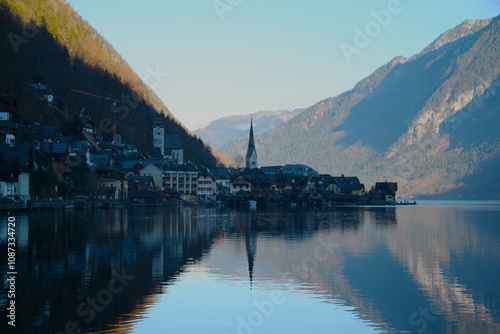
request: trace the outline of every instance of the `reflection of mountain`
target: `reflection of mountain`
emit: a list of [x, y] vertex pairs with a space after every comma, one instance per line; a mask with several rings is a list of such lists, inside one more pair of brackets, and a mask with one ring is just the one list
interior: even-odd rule
[[[214, 226], [208, 220], [196, 224], [189, 209], [181, 212], [143, 211], [98, 211], [92, 212], [78, 211], [73, 214], [49, 213], [32, 214], [29, 218], [29, 240], [24, 248], [18, 248], [17, 277], [18, 292], [16, 298], [18, 319], [16, 328], [21, 332], [62, 332], [69, 321], [74, 321], [82, 330], [105, 329], [118, 326], [123, 329], [130, 327], [130, 322], [155, 301], [156, 295], [162, 291], [161, 283], [175, 279], [187, 263], [198, 261], [210, 247], [215, 237]], [[108, 294], [110, 281], [121, 276], [134, 276], [118, 294]], [[93, 319], [87, 306], [88, 298], [94, 298], [98, 302]], [[6, 291], [1, 290], [2, 309], [0, 315], [5, 318]], [[99, 297], [106, 303], [109, 296], [113, 296], [108, 305], [99, 304]], [[120, 278], [114, 280], [113, 287], [120, 289]], [[1, 250], [6, 253], [6, 246], [1, 239]], [[3, 272], [7, 271], [3, 260], [0, 265]], [[7, 328], [2, 328], [1, 333], [8, 333]]]
[[[389, 332], [409, 331], [416, 332], [424, 327], [431, 332], [485, 333], [500, 332], [499, 302], [500, 290], [497, 283], [500, 278], [498, 250], [500, 246], [494, 236], [500, 236], [500, 227], [492, 227], [495, 212], [489, 213], [473, 210], [404, 208], [398, 209], [375, 208], [323, 213], [272, 213], [254, 217], [259, 255], [254, 264], [254, 283], [260, 280], [267, 280], [275, 283], [293, 283], [297, 288], [355, 307], [361, 318], [375, 322]], [[231, 242], [213, 248], [209, 258], [209, 267], [216, 268], [218, 273], [244, 278], [244, 274], [236, 264], [241, 261], [240, 238], [237, 234]], [[323, 252], [318, 252], [318, 246], [330, 244], [332, 253], [322, 262]], [[312, 261], [319, 254], [317, 264]], [[288, 221], [283, 226], [279, 221]]]
[[[500, 332], [498, 300], [500, 289], [497, 283], [500, 276], [498, 265], [500, 261], [500, 254], [492, 250], [500, 250], [500, 243], [496, 237], [500, 232], [500, 226], [488, 224], [497, 220], [498, 212], [475, 212], [465, 209], [454, 211], [436, 208], [433, 218], [425, 215], [414, 215], [418, 212], [405, 211], [408, 223], [398, 228], [398, 237], [393, 239], [388, 245], [391, 252], [406, 268], [418, 286], [428, 297], [436, 309], [457, 326], [456, 332], [470, 333], [472, 327], [475, 333], [483, 332], [487, 333]], [[408, 238], [412, 235], [418, 235], [418, 238]], [[474, 225], [469, 223], [475, 221]]]
[[[281, 284], [292, 285], [298, 291], [353, 308], [359, 318], [377, 324], [378, 328], [391, 332], [418, 331], [423, 323], [422, 309], [432, 310], [432, 321], [425, 321], [428, 330], [435, 332], [500, 332], [500, 288], [496, 283], [500, 278], [499, 229], [494, 223], [496, 211], [475, 211], [471, 209], [418, 208], [338, 208], [334, 211], [279, 211], [271, 212], [249, 211], [219, 211], [214, 209], [186, 208], [176, 211], [148, 210], [77, 212], [73, 214], [49, 213], [34, 214], [19, 227], [21, 241], [18, 253], [18, 278], [19, 328], [27, 332], [60, 332], [69, 321], [75, 321], [82, 329], [131, 331], [131, 324], [143, 318], [179, 280], [183, 279], [187, 268], [201, 267], [210, 274], [244, 282], [246, 292], [267, 282], [275, 286]], [[76, 311], [79, 304], [99, 295], [108, 285], [114, 272], [122, 273], [122, 268], [135, 277], [88, 325]], [[5, 250], [5, 240], [0, 239], [0, 250]], [[0, 301], [7, 299], [2, 289]], [[7, 235], [1, 226], [0, 234]]]

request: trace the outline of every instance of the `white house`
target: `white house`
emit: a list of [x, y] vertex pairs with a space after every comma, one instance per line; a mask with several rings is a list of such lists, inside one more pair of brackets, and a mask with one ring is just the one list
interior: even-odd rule
[[0, 195], [5, 196], [21, 196], [28, 200], [30, 199], [29, 186], [30, 188], [29, 177], [29, 172], [34, 168], [31, 146], [28, 144], [17, 144], [13, 145], [5, 144], [0, 144]]
[[181, 166], [171, 165], [166, 166], [163, 171], [164, 178], [163, 179], [163, 184], [164, 188], [169, 189], [174, 189], [180, 193], [183, 199], [192, 200], [196, 199], [197, 186], [198, 172], [192, 165], [188, 163]]
[[197, 183], [197, 197], [200, 199], [211, 199], [215, 196], [217, 187], [216, 181], [214, 177], [208, 173], [203, 173], [198, 176]]

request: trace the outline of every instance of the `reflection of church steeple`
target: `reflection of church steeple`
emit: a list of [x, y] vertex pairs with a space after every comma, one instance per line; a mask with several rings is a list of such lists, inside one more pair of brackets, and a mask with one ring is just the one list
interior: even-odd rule
[[250, 222], [248, 222], [247, 229], [245, 236], [245, 244], [247, 256], [249, 276], [250, 283], [250, 287], [252, 287], [253, 279], [253, 274], [255, 257], [257, 245], [257, 241], [256, 234], [255, 232], [251, 230], [251, 227]]

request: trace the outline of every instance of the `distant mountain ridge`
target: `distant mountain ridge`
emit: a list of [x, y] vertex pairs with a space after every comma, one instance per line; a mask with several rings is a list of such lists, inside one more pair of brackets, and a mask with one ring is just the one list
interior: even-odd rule
[[467, 36], [477, 32], [485, 27], [491, 23], [492, 19], [485, 19], [483, 20], [466, 20], [454, 28], [449, 30], [442, 34], [421, 52], [419, 55], [432, 51], [441, 47], [446, 44], [456, 41], [456, 40]]
[[240, 115], [228, 116], [214, 120], [207, 127], [195, 130], [194, 133], [200, 137], [205, 142], [214, 148], [219, 149], [231, 141], [240, 139], [247, 138], [250, 125], [250, 119], [253, 119], [254, 131], [257, 134], [268, 131], [292, 119], [306, 108], [299, 108], [291, 111], [287, 110], [264, 111], [260, 111], [247, 115]]
[[[422, 195], [446, 198], [500, 198], [500, 118], [500, 28], [499, 17], [487, 20], [467, 21], [444, 33], [420, 53], [410, 58], [397, 57], [357, 84], [353, 89], [333, 98], [328, 98], [312, 106], [290, 121], [256, 137], [256, 145], [260, 165], [272, 165], [290, 163], [305, 163], [323, 173], [358, 175], [368, 186], [376, 181], [393, 180], [400, 182], [400, 195], [411, 196]], [[233, 158], [245, 151], [245, 140], [227, 144], [221, 151]]]

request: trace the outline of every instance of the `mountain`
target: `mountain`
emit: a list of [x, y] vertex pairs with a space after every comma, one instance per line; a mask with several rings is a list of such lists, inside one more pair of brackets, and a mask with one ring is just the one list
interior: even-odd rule
[[294, 110], [260, 111], [247, 115], [239, 115], [229, 116], [217, 119], [211, 122], [207, 127], [195, 130], [194, 133], [200, 137], [205, 142], [215, 149], [219, 149], [231, 141], [247, 138], [250, 125], [250, 119], [253, 119], [254, 131], [257, 134], [266, 132], [292, 119], [306, 109], [296, 109]]
[[[338, 96], [326, 99], [315, 104], [290, 121], [256, 137], [256, 146], [260, 165], [272, 165], [290, 163], [305, 163], [323, 173], [358, 175], [368, 186], [377, 181], [394, 180], [399, 183], [399, 195], [408, 196], [424, 195], [442, 198], [500, 199], [500, 77], [500, 16], [487, 20], [467, 21], [444, 33], [420, 53], [410, 58], [397, 57], [357, 84], [353, 89]], [[245, 152], [245, 140], [230, 143], [220, 150], [234, 158]]]
[[[107, 42], [63, 0], [30, 1], [14, 0], [1, 0], [0, 5], [0, 69], [0, 95], [15, 96], [19, 122], [25, 124], [39, 123], [63, 126], [68, 135], [78, 136], [77, 125], [79, 112], [85, 108], [102, 132], [109, 132], [111, 120], [116, 120], [117, 131], [126, 142], [137, 144], [140, 149], [152, 148], [151, 124], [156, 117], [163, 117], [169, 134], [180, 135], [184, 148], [185, 159], [211, 166], [219, 163], [216, 153], [183, 127], [173, 116], [164, 104]], [[40, 99], [40, 94], [30, 85], [34, 84], [49, 88], [54, 97], [52, 104]]]

